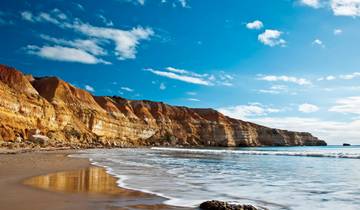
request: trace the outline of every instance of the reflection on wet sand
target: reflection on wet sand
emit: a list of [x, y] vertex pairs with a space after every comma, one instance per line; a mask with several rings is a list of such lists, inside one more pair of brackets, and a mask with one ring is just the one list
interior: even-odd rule
[[114, 195], [119, 194], [129, 196], [133, 195], [136, 196], [143, 195], [141, 196], [147, 195], [140, 192], [127, 190], [117, 187], [116, 180], [113, 176], [109, 175], [103, 168], [97, 167], [90, 167], [88, 168], [82, 169], [75, 171], [62, 172], [45, 175], [41, 176], [33, 177], [25, 181], [24, 184], [43, 189], [47, 190], [56, 191], [75, 193], [82, 193], [103, 194]]
[[180, 209], [182, 210], [186, 208], [181, 208], [164, 205], [163, 202], [165, 199], [157, 196], [141, 192], [118, 187], [116, 183], [117, 179], [107, 173], [103, 168], [97, 167], [90, 167], [83, 169], [72, 171], [55, 173], [41, 176], [33, 177], [24, 181], [26, 185], [46, 190], [59, 192], [74, 193], [84, 193], [98, 195], [107, 195], [114, 199], [112, 199], [106, 202], [110, 202], [108, 206], [110, 210], [122, 210], [135, 209], [141, 210], [146, 209], [157, 210], [164, 209], [162, 210]]

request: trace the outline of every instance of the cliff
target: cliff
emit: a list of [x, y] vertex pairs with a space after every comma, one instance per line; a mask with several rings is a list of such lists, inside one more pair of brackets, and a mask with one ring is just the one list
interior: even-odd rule
[[12, 142], [16, 142], [20, 145], [48, 145], [56, 147], [67, 146], [85, 148], [110, 146], [115, 147], [162, 145], [168, 146], [172, 145], [195, 146], [277, 146], [300, 145], [327, 145], [324, 141], [320, 140], [309, 133], [289, 131], [269, 128], [252, 123], [230, 118], [212, 109], [198, 109], [168, 105], [161, 102], [155, 102], [144, 100], [129, 100], [119, 97], [93, 96], [89, 92], [75, 87], [56, 77], [35, 78], [29, 75], [25, 75], [16, 69], [0, 64], [0, 142], [8, 146]]

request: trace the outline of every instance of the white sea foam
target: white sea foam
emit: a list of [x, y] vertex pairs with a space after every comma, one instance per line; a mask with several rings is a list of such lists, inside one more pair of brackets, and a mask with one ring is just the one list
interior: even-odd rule
[[345, 158], [360, 159], [360, 152], [358, 151], [351, 151], [351, 150], [346, 152], [338, 150], [336, 151], [327, 151], [321, 150], [307, 151], [264, 151], [258, 150], [254, 151], [248, 150], [238, 150], [208, 149], [200, 149], [178, 148], [156, 147], [152, 147], [151, 149], [153, 150], [174, 151], [180, 152], [199, 153], [222, 154], [226, 153], [231, 154], [257, 155], [268, 155], [291, 156], [302, 156], [317, 157], [340, 158]]

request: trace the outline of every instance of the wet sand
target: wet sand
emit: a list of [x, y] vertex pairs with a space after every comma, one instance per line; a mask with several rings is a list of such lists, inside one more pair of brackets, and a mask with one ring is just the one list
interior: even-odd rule
[[73, 158], [66, 157], [73, 151], [57, 151], [53, 152], [26, 153], [18, 154], [0, 154], [0, 210], [70, 210], [74, 209], [79, 210], [95, 210], [149, 209], [185, 209], [176, 207], [168, 206], [161, 204], [165, 199], [157, 196], [136, 191], [120, 188], [116, 185], [116, 178], [110, 175], [102, 168], [92, 166], [87, 159]]

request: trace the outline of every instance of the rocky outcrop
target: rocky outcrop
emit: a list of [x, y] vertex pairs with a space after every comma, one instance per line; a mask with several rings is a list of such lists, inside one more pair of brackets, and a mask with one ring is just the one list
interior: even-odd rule
[[[226, 202], [214, 200], [210, 201], [207, 201], [200, 204], [200, 209], [203, 210], [260, 210], [260, 209], [255, 207], [256, 206], [250, 205], [232, 204]], [[264, 208], [260, 208], [264, 210], [266, 209]]]
[[252, 123], [230, 118], [212, 109], [198, 109], [168, 105], [161, 102], [155, 102], [144, 100], [128, 100], [120, 97], [94, 96], [84, 90], [75, 87], [56, 77], [46, 77], [38, 78], [23, 74], [15, 69], [0, 64], [0, 141], [29, 140], [35, 129], [42, 138], [49, 137], [48, 144], [56, 146], [61, 145], [67, 145], [79, 147], [100, 147], [104, 146], [117, 147], [159, 145], [208, 146], [279, 146], [302, 145], [327, 145], [324, 141], [320, 140], [308, 133], [273, 129]]

